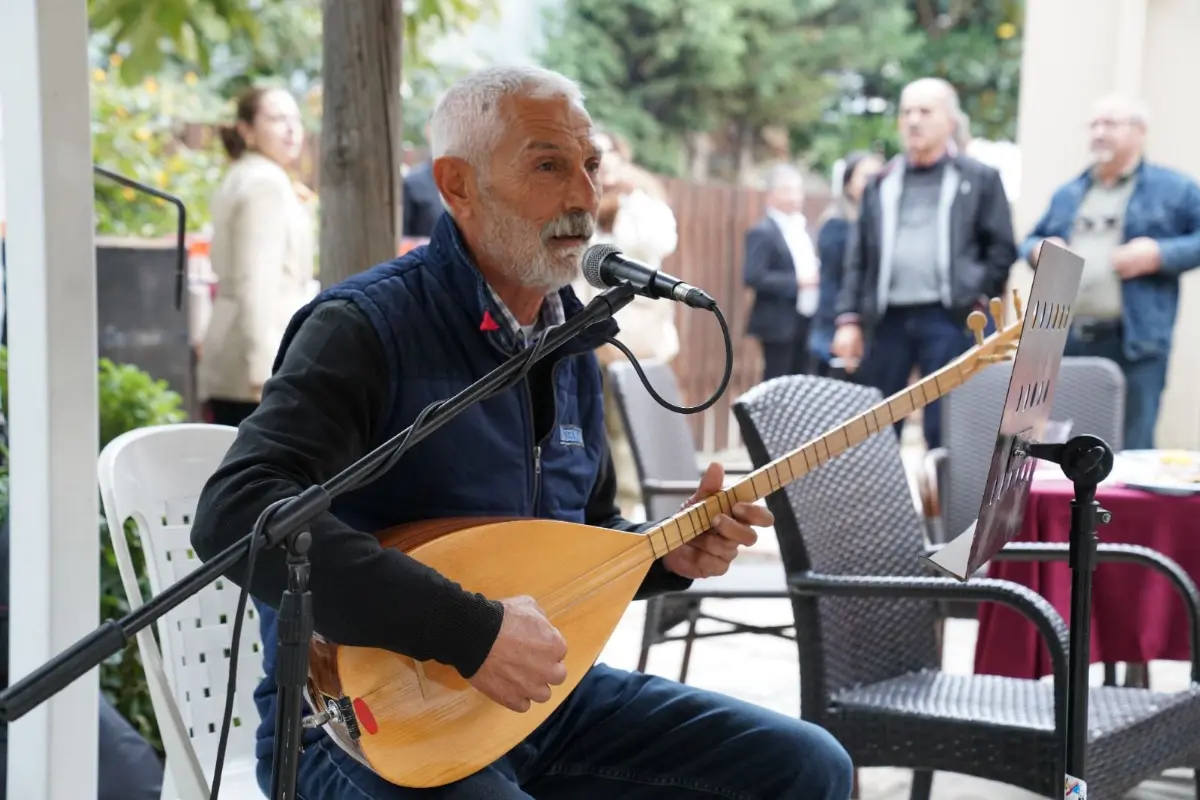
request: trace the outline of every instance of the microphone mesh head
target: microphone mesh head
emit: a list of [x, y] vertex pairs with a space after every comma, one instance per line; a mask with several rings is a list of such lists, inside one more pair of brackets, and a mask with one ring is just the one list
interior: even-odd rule
[[610, 255], [622, 253], [620, 249], [610, 244], [600, 243], [589, 247], [585, 252], [582, 258], [582, 269], [583, 275], [588, 284], [599, 289], [605, 289], [609, 288], [603, 281], [601, 275], [601, 265]]

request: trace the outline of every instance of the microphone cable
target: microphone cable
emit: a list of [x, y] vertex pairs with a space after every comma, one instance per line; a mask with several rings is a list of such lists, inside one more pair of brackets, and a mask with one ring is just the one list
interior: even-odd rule
[[709, 309], [716, 317], [721, 328], [724, 341], [725, 357], [725, 365], [721, 381], [714, 393], [703, 403], [692, 406], [678, 406], [664, 399], [655, 390], [637, 359], [628, 347], [613, 337], [607, 337], [606, 341], [616, 347], [626, 355], [644, 387], [658, 404], [676, 413], [685, 414], [695, 414], [706, 410], [714, 405], [726, 390], [731, 379], [733, 363], [733, 348], [730, 331], [726, 319], [718, 306], [714, 302]]

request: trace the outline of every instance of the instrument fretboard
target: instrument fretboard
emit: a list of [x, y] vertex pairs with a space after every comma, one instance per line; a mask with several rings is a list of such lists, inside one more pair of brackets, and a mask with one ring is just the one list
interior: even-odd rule
[[813, 441], [754, 471], [732, 486], [682, 510], [646, 532], [648, 555], [654, 560], [711, 529], [713, 517], [720, 513], [729, 514], [736, 503], [753, 503], [794, 481], [937, 399], [964, 383], [972, 373], [972, 363], [961, 357], [922, 380], [903, 390]]

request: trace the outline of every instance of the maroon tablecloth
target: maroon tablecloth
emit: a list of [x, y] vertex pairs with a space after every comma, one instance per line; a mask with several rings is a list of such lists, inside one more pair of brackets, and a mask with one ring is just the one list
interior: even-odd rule
[[[1126, 662], [1143, 663], [1155, 660], [1190, 660], [1188, 619], [1182, 599], [1166, 578], [1142, 566], [1125, 564], [1101, 564], [1095, 572], [1091, 637], [1091, 662]], [[1099, 527], [1100, 542], [1139, 544], [1160, 552], [1176, 561], [1200, 584], [1200, 496], [1165, 496], [1114, 485], [1099, 488], [1097, 500], [1113, 515], [1110, 524]], [[1034, 626], [1016, 611], [991, 603], [981, 604], [975, 662], [976, 673], [1036, 679], [1052, 673], [1046, 646]], [[1072, 485], [1060, 477], [1035, 479], [1020, 538], [1023, 542], [1068, 542]], [[1069, 624], [1071, 573], [1066, 563], [995, 562], [989, 564], [989, 576], [1026, 585], [1048, 600]]]

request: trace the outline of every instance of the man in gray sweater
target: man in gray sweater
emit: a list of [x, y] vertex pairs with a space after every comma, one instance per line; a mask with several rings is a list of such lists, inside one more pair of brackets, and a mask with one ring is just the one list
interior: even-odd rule
[[[899, 126], [905, 151], [886, 166], [864, 189], [859, 218], [848, 242], [843, 281], [837, 300], [837, 330], [831, 350], [850, 365], [858, 364], [859, 379], [889, 396], [904, 388], [914, 367], [923, 375], [932, 374], [973, 344], [965, 323], [970, 312], [1003, 293], [1016, 253], [1010, 210], [999, 173], [992, 168], [958, 153], [953, 140], [961, 117], [956, 90], [941, 79], [925, 78], [906, 86], [900, 100]], [[926, 408], [923, 422], [927, 447], [941, 446], [940, 411], [936, 402]]]

